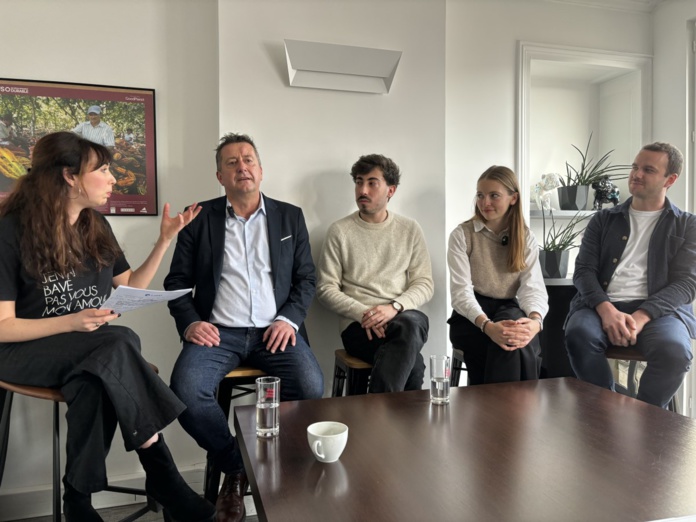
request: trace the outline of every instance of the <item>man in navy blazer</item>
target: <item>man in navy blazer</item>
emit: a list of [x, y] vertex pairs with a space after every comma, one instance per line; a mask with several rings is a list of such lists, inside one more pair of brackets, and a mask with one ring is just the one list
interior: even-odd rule
[[215, 390], [226, 374], [243, 363], [281, 378], [281, 400], [320, 398], [323, 393], [323, 377], [319, 366], [307, 342], [303, 323], [315, 292], [315, 268], [312, 260], [307, 229], [301, 208], [263, 196], [260, 190], [263, 171], [256, 146], [248, 135], [230, 133], [222, 137], [216, 152], [217, 176], [227, 196], [203, 202], [197, 219], [180, 233], [169, 273], [164, 282], [166, 290], [193, 288], [192, 292], [168, 304], [183, 342], [183, 348], [172, 373], [171, 387], [188, 408], [179, 418], [184, 429], [205, 449], [213, 467], [225, 473], [225, 479], [217, 501], [218, 521], [239, 521], [245, 517], [243, 498], [247, 483], [238, 446], [230, 431], [227, 419], [215, 400]]

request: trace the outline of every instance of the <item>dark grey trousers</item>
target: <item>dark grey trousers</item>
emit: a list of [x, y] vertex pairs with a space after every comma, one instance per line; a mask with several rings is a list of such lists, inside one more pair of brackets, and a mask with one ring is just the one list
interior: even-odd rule
[[422, 389], [425, 365], [420, 352], [428, 337], [429, 322], [426, 315], [416, 310], [408, 310], [398, 314], [389, 322], [385, 333], [386, 337], [381, 339], [374, 336], [370, 342], [365, 331], [358, 322], [351, 323], [341, 334], [344, 347], [349, 354], [373, 365], [368, 392], [375, 393]]

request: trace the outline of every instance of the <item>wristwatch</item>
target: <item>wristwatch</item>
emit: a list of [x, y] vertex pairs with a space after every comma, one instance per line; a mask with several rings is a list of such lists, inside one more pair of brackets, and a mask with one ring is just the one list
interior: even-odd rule
[[396, 301], [392, 301], [391, 304], [396, 310], [398, 314], [399, 313], [402, 312], [404, 308], [403, 309], [403, 305]]

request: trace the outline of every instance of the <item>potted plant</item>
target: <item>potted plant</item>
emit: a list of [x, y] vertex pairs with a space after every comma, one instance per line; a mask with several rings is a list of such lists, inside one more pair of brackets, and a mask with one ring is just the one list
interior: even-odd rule
[[628, 165], [611, 165], [609, 159], [614, 149], [604, 154], [598, 161], [588, 157], [592, 135], [591, 133], [584, 152], [574, 145], [571, 146], [580, 154], [581, 162], [579, 167], [575, 167], [566, 162], [566, 178], [561, 177], [561, 186], [557, 188], [560, 210], [583, 210], [587, 208], [588, 197], [590, 186], [605, 177], [610, 180], [624, 179], [629, 176], [624, 172], [632, 167]]
[[543, 232], [542, 243], [540, 247], [539, 260], [544, 278], [565, 278], [567, 275], [569, 252], [572, 248], [577, 248], [578, 246], [575, 242], [579, 235], [585, 230], [577, 226], [592, 215], [590, 214], [583, 215], [579, 211], [563, 225], [557, 225], [552, 209], [550, 210], [551, 224], [547, 234], [545, 217], [546, 212], [542, 211], [542, 220]]

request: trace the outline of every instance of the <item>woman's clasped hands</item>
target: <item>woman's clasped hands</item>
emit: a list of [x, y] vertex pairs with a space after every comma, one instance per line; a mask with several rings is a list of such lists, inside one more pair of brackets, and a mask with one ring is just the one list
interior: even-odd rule
[[534, 319], [525, 317], [517, 320], [504, 320], [496, 322], [491, 322], [486, 325], [485, 332], [498, 346], [507, 351], [513, 351], [527, 346], [534, 337], [541, 329], [539, 322]]

